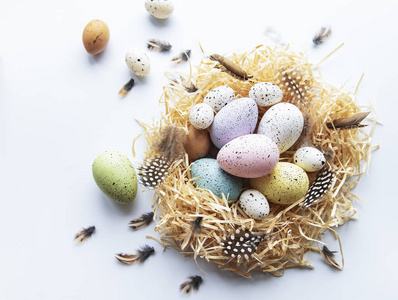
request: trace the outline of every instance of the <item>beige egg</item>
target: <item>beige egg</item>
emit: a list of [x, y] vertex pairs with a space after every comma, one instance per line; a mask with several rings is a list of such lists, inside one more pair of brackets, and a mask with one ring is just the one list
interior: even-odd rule
[[98, 20], [93, 20], [88, 23], [84, 29], [82, 38], [84, 46], [86, 50], [89, 54], [96, 55], [102, 52], [106, 47], [108, 43], [110, 34], [109, 29], [107, 25], [104, 21]]
[[207, 130], [199, 130], [194, 127], [191, 124], [188, 129], [189, 133], [187, 137], [186, 142], [184, 146], [187, 153], [191, 162], [201, 158], [205, 157], [208, 153], [211, 145], [209, 133]]

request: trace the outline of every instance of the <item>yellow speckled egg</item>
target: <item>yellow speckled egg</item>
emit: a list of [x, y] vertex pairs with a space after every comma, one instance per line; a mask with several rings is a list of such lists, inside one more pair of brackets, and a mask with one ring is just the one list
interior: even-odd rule
[[300, 167], [294, 164], [285, 162], [279, 162], [271, 173], [263, 177], [250, 179], [251, 186], [264, 194], [268, 201], [279, 204], [290, 204], [304, 197], [309, 187], [309, 180], [305, 171]]

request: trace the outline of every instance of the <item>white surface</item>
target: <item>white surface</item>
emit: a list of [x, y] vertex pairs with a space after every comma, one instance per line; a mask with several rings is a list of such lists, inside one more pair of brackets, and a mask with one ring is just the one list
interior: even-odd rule
[[[245, 1], [175, 0], [175, 11], [167, 21], [157, 21], [146, 12], [143, 1], [6, 1], [0, 2], [0, 182], [1, 190], [0, 213], [0, 299], [184, 299], [178, 288], [188, 275], [200, 274], [205, 280], [199, 291], [187, 296], [193, 299], [303, 299], [311, 297], [321, 299], [389, 299], [398, 297], [397, 274], [397, 206], [396, 179], [398, 138], [396, 121], [397, 103], [398, 1], [333, 1], [323, 4], [318, 1]], [[353, 91], [361, 75], [365, 73], [358, 95], [358, 102], [367, 105], [372, 103], [383, 126], [376, 127], [373, 145], [380, 145], [381, 149], [373, 153], [369, 175], [363, 177], [355, 192], [365, 203], [357, 203], [359, 219], [346, 224], [338, 230], [342, 240], [346, 265], [341, 273], [325, 264], [319, 255], [311, 254], [309, 258], [315, 270], [288, 270], [281, 279], [259, 273], [249, 280], [220, 270], [200, 260], [199, 265], [208, 275], [202, 273], [192, 260], [171, 249], [164, 252], [159, 244], [144, 237], [148, 235], [158, 236], [153, 232], [154, 224], [145, 229], [133, 232], [126, 226], [130, 220], [151, 209], [152, 192], [139, 193], [133, 204], [126, 206], [117, 205], [105, 197], [96, 186], [91, 174], [91, 164], [94, 158], [104, 150], [113, 149], [123, 152], [133, 161], [131, 147], [133, 139], [143, 131], [134, 119], [146, 122], [159, 119], [162, 108], [157, 104], [166, 80], [164, 71], [190, 72], [188, 63], [175, 67], [169, 60], [183, 49], [192, 48], [192, 66], [204, 57], [199, 48], [199, 41], [207, 53], [227, 54], [246, 51], [261, 43], [274, 43], [264, 35], [267, 27], [273, 27], [294, 49], [306, 51], [310, 61], [316, 63], [341, 44], [346, 44], [322, 65], [323, 78], [333, 84]], [[116, 93], [131, 75], [124, 62], [125, 51], [133, 46], [144, 49], [149, 38], [168, 40], [173, 46], [171, 54], [148, 53], [152, 62], [152, 69], [148, 78], [136, 79], [136, 85], [127, 97], [120, 99]], [[82, 31], [88, 20], [102, 18], [110, 27], [110, 41], [103, 55], [93, 57], [86, 53], [81, 41]], [[116, 252], [132, 252], [146, 243], [155, 247], [157, 253], [142, 265], [125, 266], [113, 259]], [[311, 42], [313, 34], [324, 24], [332, 25], [332, 37], [322, 46], [313, 49]], [[95, 225], [97, 230], [93, 237], [80, 246], [73, 242], [73, 236], [80, 228]], [[137, 143], [137, 161], [141, 161], [146, 146], [143, 137]], [[330, 248], [337, 249], [337, 244], [331, 239]]]

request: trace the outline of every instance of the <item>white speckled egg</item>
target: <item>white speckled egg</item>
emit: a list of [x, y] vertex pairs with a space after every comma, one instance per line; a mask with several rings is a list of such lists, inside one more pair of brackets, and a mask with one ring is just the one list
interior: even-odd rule
[[265, 176], [265, 175], [270, 173], [275, 167], [279, 160], [279, 150], [277, 144], [265, 135], [255, 134], [249, 134], [234, 139], [222, 147], [218, 153], [217, 160], [221, 168], [225, 171], [236, 176], [246, 178], [253, 178]]
[[199, 130], [202, 130], [207, 128], [210, 127], [213, 121], [214, 117], [214, 112], [212, 108], [207, 104], [203, 103], [198, 103], [191, 108], [189, 116], [190, 124], [191, 122], [192, 126]]
[[233, 89], [226, 85], [225, 85], [214, 88], [209, 92], [208, 92], [203, 101], [203, 102], [208, 104], [209, 105], [217, 112], [220, 110], [234, 99], [235, 95], [235, 93]]
[[210, 129], [210, 136], [213, 143], [217, 148], [222, 148], [227, 143], [237, 137], [244, 135], [253, 133], [257, 124], [258, 116], [258, 108], [254, 100], [249, 98], [240, 98], [231, 102], [221, 109], [216, 115]]
[[271, 107], [263, 116], [260, 122], [257, 133], [266, 135], [274, 141], [278, 145], [280, 153], [287, 151], [299, 138], [303, 129], [304, 123], [304, 119], [302, 113], [295, 105], [288, 103], [278, 103]]
[[267, 107], [265, 106], [270, 106], [281, 101], [283, 97], [283, 92], [280, 87], [276, 85], [268, 82], [259, 82], [252, 86], [249, 92], [249, 97], [256, 101], [257, 105], [260, 106]]
[[269, 215], [270, 209], [269, 204], [265, 196], [260, 192], [254, 189], [245, 190], [240, 196], [238, 204], [243, 211], [251, 218], [256, 220], [260, 220], [264, 219]]
[[224, 194], [228, 201], [233, 201], [238, 199], [242, 189], [243, 185], [242, 179], [229, 174], [222, 170], [219, 166], [216, 160], [211, 158], [203, 158], [194, 162], [191, 167], [191, 176], [194, 180], [195, 185], [199, 188], [209, 190], [218, 197], [222, 198]]
[[154, 17], [158, 19], [166, 19], [173, 13], [174, 9], [174, 4], [172, 0], [146, 0], [145, 3], [145, 7], [148, 12]]
[[319, 170], [323, 168], [326, 162], [325, 156], [324, 156], [322, 152], [315, 148], [311, 147], [302, 147], [297, 150], [294, 155], [294, 163], [304, 169], [305, 171], [310, 172], [314, 172]]
[[136, 49], [132, 49], [128, 50], [125, 56], [125, 60], [127, 65], [132, 72], [136, 75], [140, 77], [142, 77], [148, 75], [150, 71], [150, 62], [149, 58], [146, 53], [140, 50]]
[[306, 172], [300, 167], [292, 163], [283, 162], [279, 162], [273, 171], [267, 175], [259, 178], [254, 178], [250, 179], [250, 183], [251, 187], [263, 193], [269, 202], [280, 204], [291, 204], [305, 196], [309, 187], [309, 180]]

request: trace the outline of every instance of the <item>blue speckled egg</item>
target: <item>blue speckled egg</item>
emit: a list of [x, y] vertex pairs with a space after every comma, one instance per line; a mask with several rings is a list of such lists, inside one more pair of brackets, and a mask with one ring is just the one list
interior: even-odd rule
[[255, 100], [258, 106], [267, 107], [265, 106], [270, 106], [281, 101], [283, 97], [283, 92], [280, 87], [274, 84], [267, 82], [259, 82], [252, 86], [252, 87], [249, 92], [249, 97]]
[[258, 118], [258, 108], [256, 102], [252, 99], [246, 97], [244, 98], [240, 98], [233, 101], [228, 104], [217, 113], [210, 128], [210, 137], [213, 143], [217, 148], [221, 148], [230, 141], [240, 136], [250, 134], [254, 132]]
[[278, 103], [271, 107], [263, 116], [260, 122], [257, 133], [266, 135], [274, 141], [278, 146], [281, 153], [287, 151], [299, 138], [303, 129], [304, 123], [304, 118], [300, 110], [295, 105], [288, 103]]
[[240, 195], [243, 184], [242, 179], [229, 174], [222, 170], [218, 164], [216, 159], [207, 158], [203, 158], [194, 162], [191, 167], [191, 174], [192, 178], [201, 177], [194, 180], [195, 185], [199, 188], [209, 190], [218, 197], [220, 198], [224, 195], [229, 201], [233, 201], [238, 199]]
[[215, 88], [210, 91], [205, 97], [203, 101], [203, 103], [205, 103], [209, 105], [217, 112], [219, 111], [225, 106], [233, 100], [234, 100], [235, 95], [235, 91], [230, 87], [226, 85], [222, 85]]

